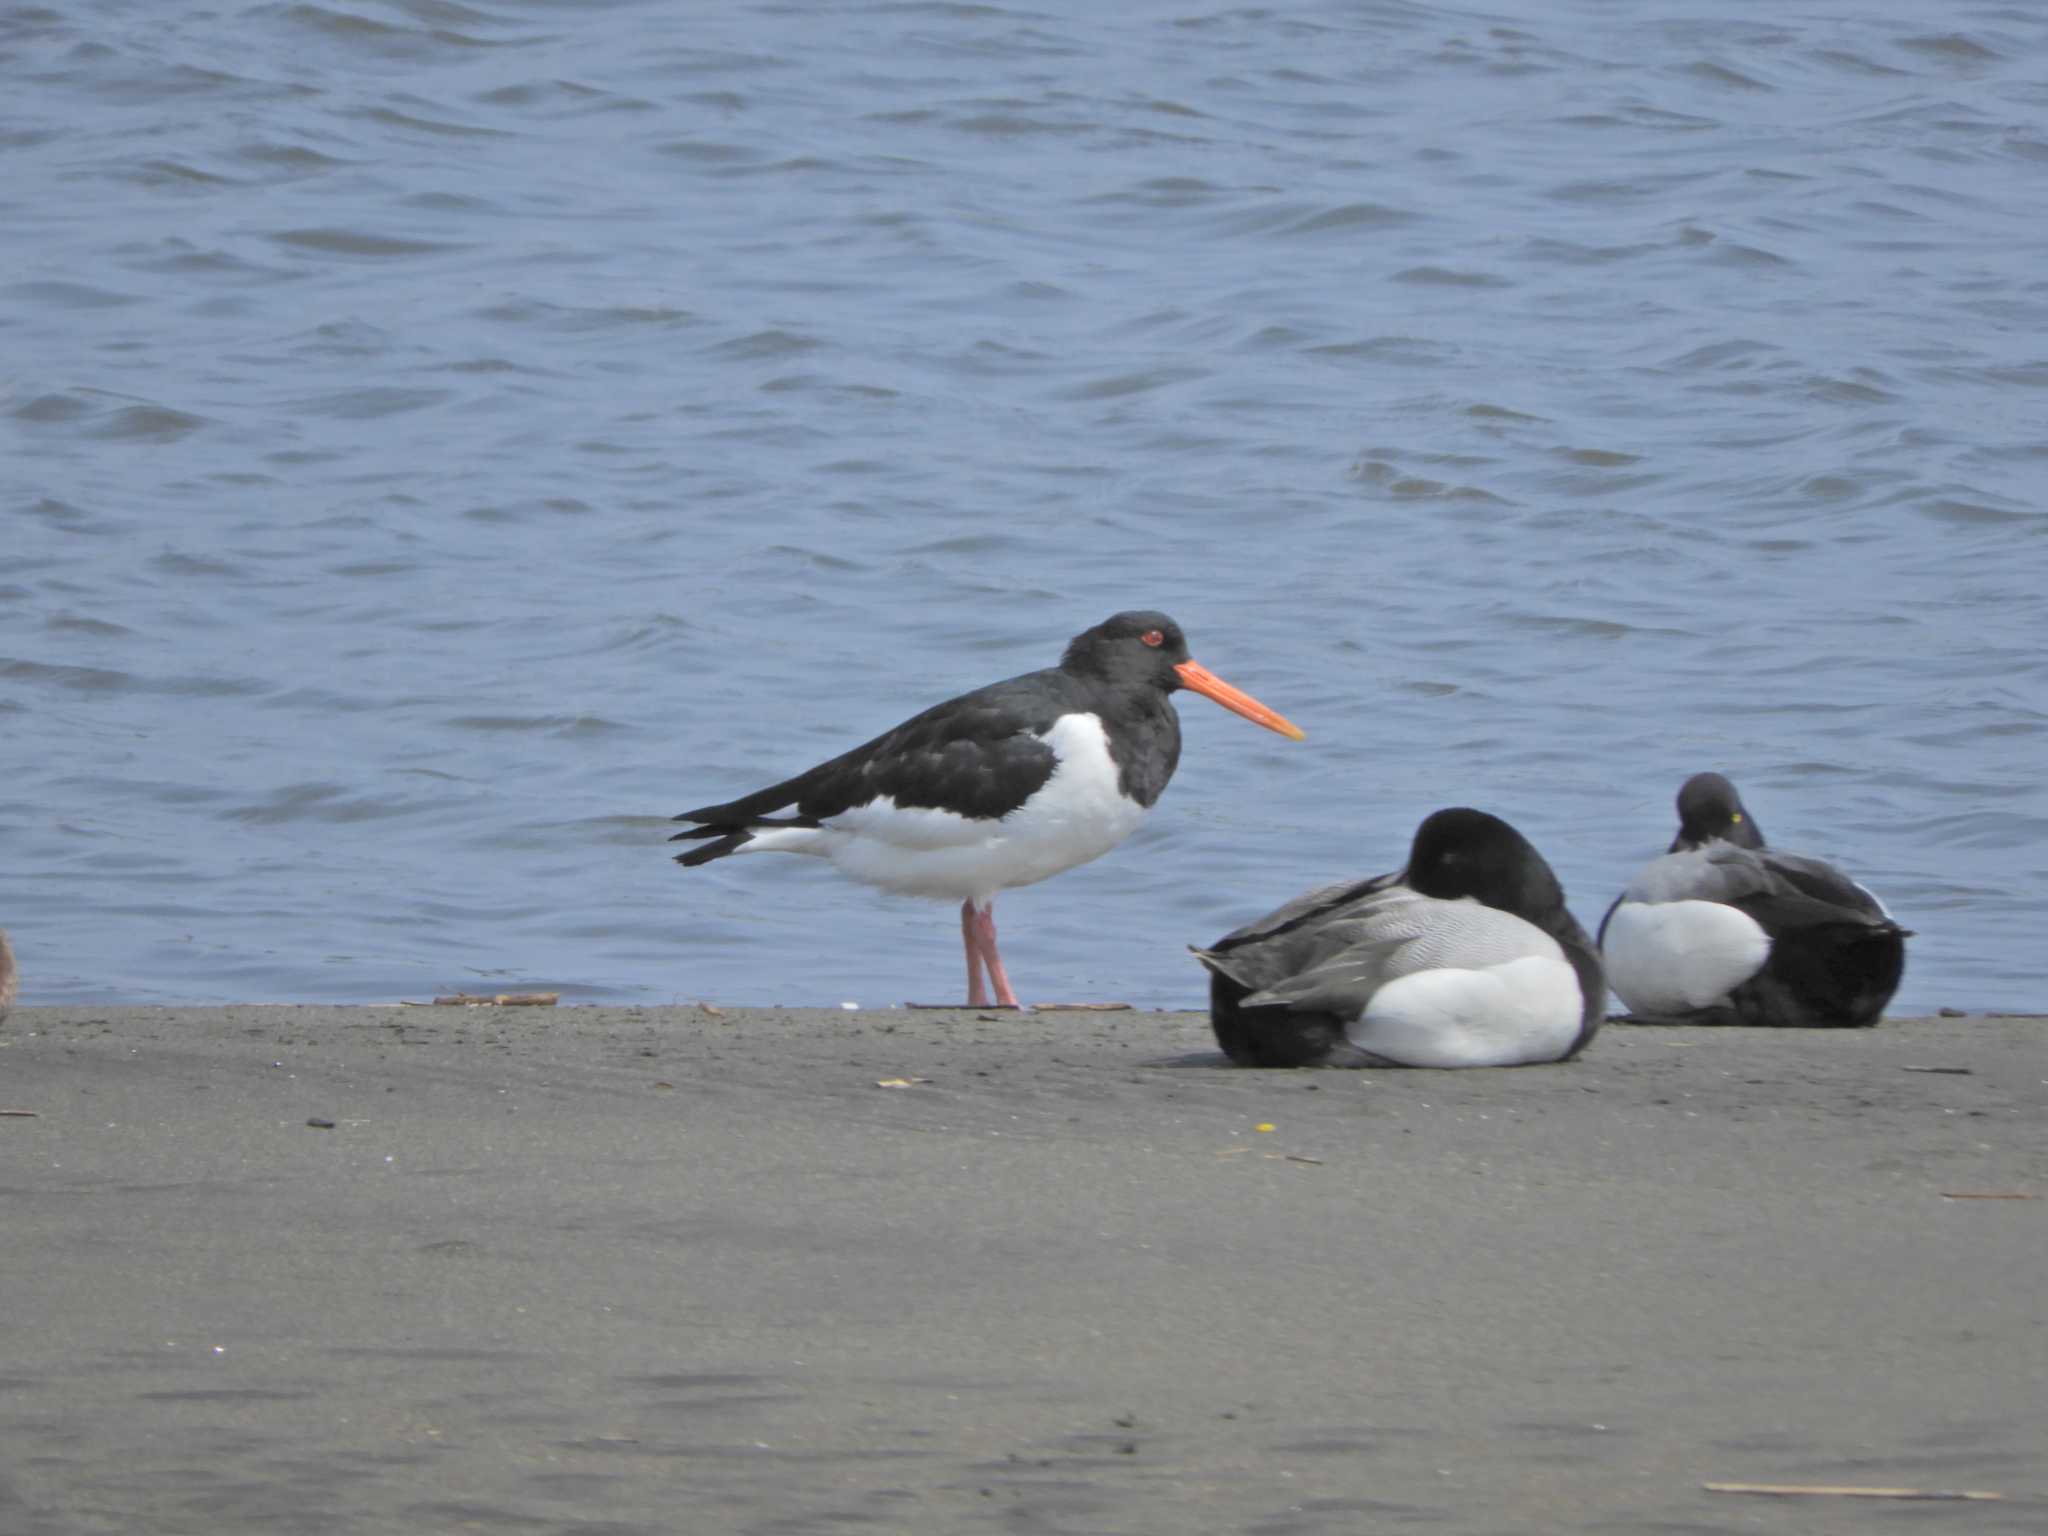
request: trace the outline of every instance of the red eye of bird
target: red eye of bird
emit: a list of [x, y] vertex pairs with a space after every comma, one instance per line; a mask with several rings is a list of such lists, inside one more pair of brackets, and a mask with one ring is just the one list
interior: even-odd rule
[[1157, 629], [1146, 631], [1140, 638], [1142, 642], [1149, 647], [1157, 648], [1165, 642], [1163, 632]]

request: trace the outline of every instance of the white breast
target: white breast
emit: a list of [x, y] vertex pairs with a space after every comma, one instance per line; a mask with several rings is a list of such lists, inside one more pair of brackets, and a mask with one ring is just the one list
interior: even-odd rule
[[1734, 907], [1703, 899], [1656, 902], [1624, 900], [1609, 919], [1601, 947], [1609, 986], [1630, 1011], [1654, 1016], [1686, 1012], [1717, 1004], [1761, 969], [1772, 948], [1770, 939], [1753, 919]]

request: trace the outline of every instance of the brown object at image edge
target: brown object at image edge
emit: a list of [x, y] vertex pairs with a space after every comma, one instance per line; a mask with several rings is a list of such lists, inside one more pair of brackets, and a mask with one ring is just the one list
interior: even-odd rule
[[18, 974], [14, 956], [5, 930], [0, 928], [0, 1020], [5, 1018], [17, 996], [18, 990]]

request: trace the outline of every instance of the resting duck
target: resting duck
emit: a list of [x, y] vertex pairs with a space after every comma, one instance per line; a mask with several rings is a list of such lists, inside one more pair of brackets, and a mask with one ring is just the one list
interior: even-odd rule
[[4, 1020], [17, 996], [18, 978], [14, 956], [5, 931], [0, 929], [0, 1020]]
[[1603, 1015], [1605, 995], [1598, 952], [1570, 911], [1553, 871], [1528, 841], [1505, 821], [1475, 809], [1450, 807], [1426, 817], [1414, 837], [1406, 869], [1364, 881], [1312, 891], [1195, 954], [1210, 972], [1212, 1026], [1227, 1056], [1246, 1066], [1512, 1066], [1569, 1059], [1590, 1041]]
[[1771, 850], [1730, 780], [1718, 773], [1699, 773], [1687, 780], [1678, 794], [1679, 831], [1668, 853], [1650, 862], [1609, 909], [1599, 938], [1610, 984], [1630, 1013], [1645, 1022], [1807, 1027], [1861, 1027], [1875, 1023], [1900, 982], [1908, 933], [1870, 892], [1825, 862]]

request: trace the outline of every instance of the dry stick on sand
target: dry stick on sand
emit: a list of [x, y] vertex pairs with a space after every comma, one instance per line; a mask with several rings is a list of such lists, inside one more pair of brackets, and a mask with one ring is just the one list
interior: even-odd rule
[[1825, 1496], [1878, 1498], [1904, 1500], [1975, 1501], [1996, 1501], [2005, 1497], [2002, 1493], [1976, 1490], [1936, 1490], [1846, 1485], [1789, 1485], [1731, 1482], [1706, 1482], [1701, 1485], [1706, 1491], [1784, 1496]]
[[432, 1006], [554, 1006], [558, 1001], [559, 993], [511, 993], [486, 996], [459, 993], [451, 995], [438, 996], [433, 999]]

